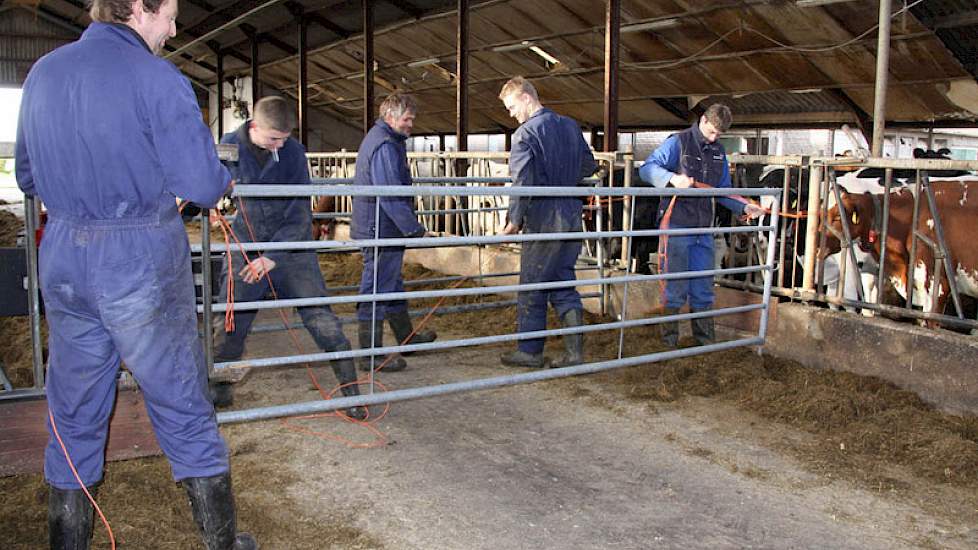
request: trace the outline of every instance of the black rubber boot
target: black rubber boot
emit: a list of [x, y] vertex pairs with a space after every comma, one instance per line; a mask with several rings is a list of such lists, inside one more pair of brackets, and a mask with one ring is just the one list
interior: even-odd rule
[[[383, 347], [383, 323], [379, 319], [375, 324], [370, 321], [359, 321], [358, 326], [358, 335], [359, 345], [361, 349], [369, 349], [372, 347]], [[389, 355], [383, 359], [375, 355], [373, 368], [377, 368], [389, 357], [390, 359], [383, 368], [383, 372], [395, 372], [404, 370], [407, 366], [406, 362], [400, 354], [396, 353]], [[357, 361], [361, 371], [371, 371], [371, 356], [357, 357]]]
[[[386, 314], [386, 319], [394, 334], [397, 340], [398, 345], [430, 343], [436, 340], [437, 334], [432, 330], [420, 330], [408, 339], [414, 329], [409, 313], [405, 310]], [[410, 355], [411, 351], [403, 355]]]
[[[676, 348], [678, 344], [679, 334], [679, 326], [678, 321], [670, 321], [660, 324], [660, 338], [662, 343], [667, 347], [672, 348]], [[679, 313], [679, 308], [665, 308], [664, 313], [667, 315], [675, 315]]]
[[216, 476], [183, 479], [182, 483], [189, 497], [193, 517], [200, 530], [207, 550], [255, 550], [259, 545], [249, 533], [237, 533], [235, 508], [230, 473], [225, 473]]
[[[715, 343], [715, 325], [714, 318], [711, 317], [707, 318], [703, 318], [691, 319], [691, 331], [693, 336], [699, 345], [709, 345]], [[708, 310], [698, 310], [701, 311], [710, 311]]]
[[[341, 359], [332, 361], [332, 368], [337, 379], [341, 385], [341, 390], [342, 395], [347, 397], [360, 395], [359, 388], [356, 383], [357, 377], [356, 370], [354, 363], [351, 359]], [[367, 418], [368, 412], [366, 408], [361, 406], [355, 406], [343, 410], [348, 417], [358, 420], [363, 420]]]
[[[93, 507], [82, 489], [64, 490], [49, 486], [48, 511], [49, 541], [51, 550], [87, 550], [90, 546], [93, 527]], [[94, 486], [88, 489], [94, 496]]]
[[534, 354], [516, 350], [502, 355], [500, 359], [503, 365], [514, 367], [539, 368], [543, 368], [547, 362], [543, 353]]
[[[563, 335], [563, 341], [565, 349], [564, 355], [550, 366], [552, 368], [557, 368], [575, 365], [579, 364], [583, 362], [583, 333]], [[572, 309], [564, 313], [561, 319], [563, 328], [579, 327], [583, 325], [583, 314], [582, 310], [576, 309]]]

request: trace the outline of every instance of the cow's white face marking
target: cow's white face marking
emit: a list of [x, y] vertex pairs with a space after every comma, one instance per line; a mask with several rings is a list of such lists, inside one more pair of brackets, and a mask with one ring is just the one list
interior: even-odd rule
[[925, 224], [930, 230], [934, 230], [934, 223], [933, 219], [928, 219]]
[[958, 203], [962, 206], [966, 205], [968, 197], [968, 186], [963, 183], [962, 182], [963, 192], [962, 199]]

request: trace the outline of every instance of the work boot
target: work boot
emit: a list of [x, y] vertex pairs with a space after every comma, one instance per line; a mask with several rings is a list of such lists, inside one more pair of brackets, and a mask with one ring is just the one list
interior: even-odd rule
[[238, 533], [236, 529], [236, 516], [230, 474], [226, 472], [219, 475], [208, 477], [186, 478], [182, 482], [190, 501], [193, 517], [200, 530], [207, 550], [258, 550], [258, 544], [249, 533]]
[[546, 361], [543, 352], [535, 354], [524, 352], [519, 350], [515, 350], [502, 355], [500, 359], [503, 365], [515, 367], [540, 368], [544, 368]]
[[[709, 345], [715, 343], [715, 325], [713, 316], [706, 318], [701, 318], [691, 319], [691, 331], [693, 336], [699, 345]], [[701, 311], [710, 311], [708, 310], [698, 310]]]
[[[359, 345], [361, 349], [369, 349], [372, 347], [383, 347], [383, 327], [382, 320], [379, 320], [375, 323], [369, 320], [366, 321], [359, 321], [358, 326], [358, 335]], [[383, 368], [384, 372], [395, 372], [404, 370], [407, 366], [406, 362], [399, 353], [393, 353], [382, 359], [374, 355], [374, 368], [379, 367], [387, 358], [391, 358]], [[365, 371], [371, 371], [371, 356], [365, 356], [357, 358], [360, 370]]]
[[[341, 392], [344, 397], [360, 396], [359, 388], [356, 382], [357, 378], [356, 371], [352, 358], [332, 360], [332, 368], [337, 379], [341, 385]], [[354, 406], [344, 410], [345, 415], [356, 420], [363, 420], [367, 418], [368, 412], [366, 408], [362, 406]]]
[[[662, 343], [667, 347], [672, 348], [676, 348], [678, 344], [679, 334], [679, 328], [678, 321], [668, 321], [660, 324], [660, 338]], [[665, 315], [675, 315], [679, 313], [679, 308], [670, 308], [666, 307], [664, 311]]]
[[[87, 550], [90, 545], [93, 527], [93, 506], [82, 489], [64, 490], [49, 486], [48, 506], [49, 548], [59, 550]], [[88, 489], [94, 495], [94, 486]]]
[[[580, 364], [584, 361], [583, 354], [583, 333], [563, 335], [563, 340], [565, 351], [564, 355], [550, 366], [553, 368], [558, 368]], [[561, 319], [563, 328], [579, 327], [583, 325], [583, 317], [582, 310], [578, 309], [571, 309], [564, 313]]]
[[[420, 330], [408, 338], [414, 330], [410, 316], [406, 310], [386, 313], [386, 318], [397, 340], [398, 345], [417, 344], [421, 344], [436, 341], [437, 335], [433, 330]], [[402, 355], [409, 355], [414, 352], [407, 352]]]

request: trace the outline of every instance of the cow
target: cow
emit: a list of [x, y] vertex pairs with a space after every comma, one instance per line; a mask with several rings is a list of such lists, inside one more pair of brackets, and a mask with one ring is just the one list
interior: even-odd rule
[[[632, 230], [646, 230], [658, 228], [657, 214], [659, 197], [651, 196], [634, 196], [632, 202]], [[654, 236], [630, 237], [631, 257], [636, 261], [636, 273], [651, 274], [650, 257], [658, 248], [658, 237]], [[605, 231], [610, 225], [610, 231], [622, 231], [624, 203], [623, 197], [613, 197], [603, 196], [600, 201], [605, 221]], [[624, 259], [621, 238], [606, 240], [608, 259]], [[590, 231], [596, 230], [596, 212], [592, 210], [585, 210], [585, 230]], [[615, 168], [614, 175], [615, 186], [619, 188], [624, 180], [624, 169]], [[639, 176], [637, 166], [632, 173], [632, 186], [646, 186]], [[606, 181], [603, 185], [608, 186]]]
[[[331, 240], [335, 232], [335, 218], [323, 219], [316, 219], [314, 218], [312, 222], [312, 236], [313, 240]], [[334, 213], [336, 210], [336, 196], [319, 196], [316, 200], [313, 209], [313, 214], [320, 213]]]
[[[823, 224], [841, 235], [843, 217], [847, 220], [852, 238], [879, 262], [881, 252], [885, 254], [884, 282], [888, 282], [905, 298], [907, 294], [907, 267], [911, 265], [910, 250], [914, 225], [929, 240], [936, 241], [935, 228], [926, 195], [922, 196], [917, 221], [913, 222], [914, 197], [910, 190], [905, 188], [890, 194], [890, 212], [885, 246], [880, 242], [883, 197], [877, 194], [841, 192], [841, 210], [837, 204], [829, 210]], [[978, 298], [978, 250], [971, 241], [978, 228], [978, 180], [930, 181], [944, 233], [948, 254], [959, 293]], [[941, 265], [939, 280], [934, 277], [935, 251], [918, 238], [917, 255], [913, 262], [913, 277], [915, 304], [920, 304], [925, 312], [944, 313], [950, 290], [946, 273]], [[842, 248], [839, 239], [829, 230], [826, 241], [826, 247], [819, 252], [822, 259]], [[928, 326], [938, 326], [937, 322], [927, 322]], [[881, 293], [884, 285], [879, 284]]]

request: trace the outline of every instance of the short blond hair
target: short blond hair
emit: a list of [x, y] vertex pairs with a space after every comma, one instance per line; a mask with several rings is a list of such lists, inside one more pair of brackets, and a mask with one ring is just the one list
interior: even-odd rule
[[527, 80], [523, 76], [518, 76], [511, 79], [504, 84], [500, 92], [499, 97], [501, 100], [513, 94], [522, 93], [526, 93], [535, 100], [540, 101], [535, 87]]
[[379, 108], [379, 117], [384, 118], [389, 116], [396, 119], [408, 112], [417, 114], [417, 105], [416, 101], [412, 95], [400, 92], [393, 92], [386, 97]]
[[266, 96], [259, 100], [254, 107], [254, 120], [258, 122], [262, 127], [273, 129], [280, 132], [290, 133], [295, 129], [297, 122], [296, 112], [283, 97], [277, 96]]
[[703, 115], [707, 121], [711, 123], [720, 132], [726, 132], [730, 127], [733, 119], [731, 109], [726, 105], [721, 103], [717, 103], [709, 106]]

